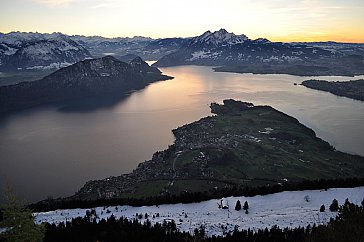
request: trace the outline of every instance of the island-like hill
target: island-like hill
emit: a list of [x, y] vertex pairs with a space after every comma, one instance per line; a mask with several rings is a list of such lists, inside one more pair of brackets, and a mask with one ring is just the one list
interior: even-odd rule
[[142, 88], [154, 81], [170, 79], [172, 78], [164, 75], [155, 67], [151, 67], [139, 57], [135, 58], [128, 63], [123, 62], [111, 56], [107, 56], [102, 58], [84, 60], [67, 67], [61, 69], [37, 81], [28, 82], [24, 82], [14, 85], [0, 87], [0, 112], [5, 112], [30, 107], [41, 104], [85, 97], [89, 96], [112, 95], [110, 94], [120, 95], [130, 90]]
[[318, 90], [329, 92], [335, 95], [346, 97], [362, 101], [364, 101], [364, 80], [362, 79], [360, 80], [342, 81], [338, 81], [332, 82], [321, 80], [307, 80], [302, 82], [302, 85], [306, 87]]
[[164, 151], [156, 152], [151, 160], [141, 163], [132, 173], [100, 180], [87, 182], [75, 195], [69, 198], [74, 200], [114, 198], [137, 198], [164, 195], [179, 195], [189, 192], [203, 192], [212, 193], [217, 190], [226, 189], [234, 187], [250, 187], [298, 182], [305, 180], [362, 177], [364, 170], [364, 158], [337, 151], [326, 142], [315, 136], [315, 132], [301, 124], [298, 120], [268, 106], [255, 106], [250, 103], [231, 100], [225, 100], [223, 105], [212, 103], [211, 110], [217, 116], [211, 116], [173, 130], [176, 139], [174, 144]]
[[214, 71], [245, 73], [270, 74], [289, 74], [305, 76], [330, 75], [345, 75], [350, 76], [364, 73], [364, 67], [362, 51], [363, 45], [351, 46], [352, 51], [348, 52], [343, 51], [346, 48], [329, 48], [325, 45], [319, 45], [316, 43], [292, 43], [272, 42], [263, 38], [253, 40], [244, 35], [238, 35], [227, 32], [224, 28], [218, 31], [212, 32], [208, 31], [187, 41], [176, 51], [166, 55], [158, 60], [154, 65], [160, 67], [164, 67], [180, 65], [196, 65], [219, 66]]

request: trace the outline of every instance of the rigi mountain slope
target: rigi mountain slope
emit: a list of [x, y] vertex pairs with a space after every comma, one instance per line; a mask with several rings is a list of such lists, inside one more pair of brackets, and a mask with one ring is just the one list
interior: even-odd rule
[[296, 119], [267, 106], [256, 106], [252, 104], [233, 100], [225, 100], [223, 105], [213, 103], [210, 110], [218, 116], [211, 116], [173, 130], [175, 141], [167, 150], [156, 152], [151, 159], [142, 163], [131, 173], [109, 178], [87, 182], [75, 195], [69, 198], [76, 200], [120, 198], [142, 198], [167, 195], [178, 195], [195, 192], [211, 194], [220, 189], [232, 189], [240, 186], [251, 187], [291, 184], [305, 180], [329, 179], [358, 177], [362, 177], [364, 166], [364, 158], [337, 151], [326, 142], [317, 137], [314, 131], [304, 126]]

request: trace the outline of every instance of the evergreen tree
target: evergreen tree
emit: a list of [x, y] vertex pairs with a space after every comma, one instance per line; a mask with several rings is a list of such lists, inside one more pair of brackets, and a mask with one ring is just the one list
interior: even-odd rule
[[321, 205], [320, 210], [320, 212], [324, 212], [325, 210], [325, 206], [323, 205]]
[[248, 210], [249, 208], [248, 202], [246, 200], [243, 206], [243, 208], [244, 210]]
[[38, 242], [43, 241], [45, 230], [44, 225], [36, 225], [34, 222], [34, 218], [31, 211], [23, 206], [17, 199], [13, 193], [10, 188], [7, 188], [4, 194], [4, 204], [3, 221], [0, 222], [0, 227], [6, 228], [6, 231], [0, 234], [0, 241], [3, 237], [5, 241], [14, 242], [25, 242], [23, 241], [32, 242]]
[[338, 201], [335, 199], [333, 199], [333, 201], [329, 208], [331, 210], [329, 211], [335, 212], [333, 211], [338, 211], [339, 205], [338, 206]]
[[235, 207], [236, 212], [237, 211], [240, 211], [241, 209], [241, 205], [240, 200], [237, 200]]

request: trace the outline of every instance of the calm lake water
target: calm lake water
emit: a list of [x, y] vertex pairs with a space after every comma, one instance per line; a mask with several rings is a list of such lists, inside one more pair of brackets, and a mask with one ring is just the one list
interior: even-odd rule
[[[210, 115], [209, 104], [214, 101], [219, 102], [227, 98], [233, 98], [251, 102], [257, 105], [269, 105], [298, 119], [316, 132], [318, 136], [329, 142], [339, 150], [357, 154], [364, 155], [364, 103], [323, 92], [293, 85], [309, 78], [286, 75], [266, 75], [219, 73], [213, 72], [210, 67], [188, 66], [161, 68], [164, 73], [176, 77], [173, 80], [158, 82], [121, 99], [98, 100], [88, 99], [58, 106], [49, 106], [27, 110], [8, 116], [0, 118], [0, 186], [9, 183], [19, 196], [27, 202], [36, 201], [51, 196], [55, 197], [72, 195], [89, 179], [100, 179], [129, 172], [141, 162], [150, 158], [154, 152], [168, 147], [173, 141], [172, 129]], [[355, 79], [347, 77], [316, 77], [316, 79], [339, 80]]]

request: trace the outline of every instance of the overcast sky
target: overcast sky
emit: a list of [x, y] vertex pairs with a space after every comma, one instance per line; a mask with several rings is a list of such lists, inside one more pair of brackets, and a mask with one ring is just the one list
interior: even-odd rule
[[214, 31], [223, 28], [237, 34], [244, 34], [253, 39], [260, 37], [265, 37], [274, 41], [306, 41], [329, 40], [352, 42], [364, 42], [364, 0], [218, 0], [87, 0], [0, 0], [0, 32], [6, 33], [12, 31], [40, 32], [44, 33], [59, 32], [67, 34], [98, 35], [109, 37], [117, 37], [148, 36], [153, 38], [182, 36], [183, 37], [199, 35], [208, 30]]

